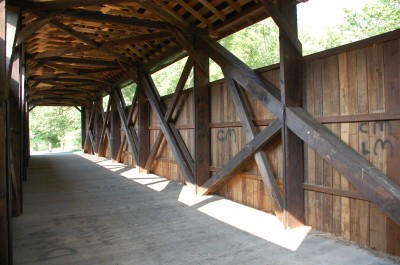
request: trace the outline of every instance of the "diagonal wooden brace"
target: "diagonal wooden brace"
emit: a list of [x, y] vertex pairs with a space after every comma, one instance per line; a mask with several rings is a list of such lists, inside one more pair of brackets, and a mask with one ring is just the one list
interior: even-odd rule
[[113, 95], [112, 99], [113, 99], [121, 120], [123, 130], [124, 130], [128, 144], [135, 159], [135, 161], [138, 161], [139, 156], [137, 148], [137, 144], [138, 142], [136, 141], [137, 137], [133, 136], [136, 134], [133, 129], [129, 127], [127, 119], [125, 112], [125, 105], [122, 98], [121, 93], [118, 93], [117, 89], [113, 89], [112, 91]]
[[173, 154], [176, 159], [178, 165], [182, 171], [185, 178], [189, 183], [194, 183], [193, 172], [183, 152], [180, 147], [172, 129], [164, 117], [165, 116], [159, 101], [152, 85], [151, 77], [146, 73], [141, 72], [139, 75], [141, 81], [142, 87], [148, 99], [150, 104], [156, 115], [159, 121], [161, 129], [170, 147]]
[[233, 173], [250, 158], [256, 153], [272, 139], [279, 131], [281, 127], [281, 123], [279, 120], [275, 120], [266, 128], [262, 131], [252, 140], [226, 164], [214, 175], [206, 182], [202, 186], [198, 188], [198, 193], [203, 195], [211, 193], [215, 191], [231, 177], [229, 176]]
[[[234, 103], [238, 114], [243, 125], [246, 136], [247, 141], [251, 141], [257, 134], [257, 130], [250, 116], [250, 112], [242, 96], [236, 83], [227, 75], [225, 75], [225, 79], [228, 85], [230, 94], [232, 99]], [[281, 212], [283, 211], [283, 201], [280, 194], [274, 175], [265, 153], [262, 151], [258, 151], [260, 152], [255, 153], [254, 157], [260, 173], [263, 180], [264, 185], [268, 190], [274, 200], [275, 207], [276, 211]]]
[[[184, 102], [180, 100], [184, 86], [189, 76], [191, 70], [193, 66], [193, 60], [190, 58], [188, 58], [181, 75], [174, 93], [171, 104], [169, 106], [164, 116], [165, 122], [170, 122], [174, 113], [175, 109], [179, 109]], [[164, 137], [162, 131], [160, 131], [157, 136], [152, 148], [145, 166], [146, 170], [150, 171], [153, 162], [157, 153], [161, 146], [161, 143]]]

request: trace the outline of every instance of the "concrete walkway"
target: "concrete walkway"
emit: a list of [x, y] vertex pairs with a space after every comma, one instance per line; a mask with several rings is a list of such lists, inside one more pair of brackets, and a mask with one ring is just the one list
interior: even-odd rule
[[283, 264], [358, 264], [398, 264], [393, 260], [384, 258], [350, 244], [337, 241], [318, 234], [307, 227], [289, 231], [284, 231], [273, 216], [232, 202], [216, 196], [202, 197], [193, 195], [188, 188], [154, 175], [142, 175], [131, 169], [103, 159], [90, 156], [73, 154], [52, 154], [32, 157], [29, 178], [24, 188], [24, 214], [13, 221], [15, 264], [119, 265], [132, 264], [138, 265], [163, 264], [272, 264], [276, 265]]

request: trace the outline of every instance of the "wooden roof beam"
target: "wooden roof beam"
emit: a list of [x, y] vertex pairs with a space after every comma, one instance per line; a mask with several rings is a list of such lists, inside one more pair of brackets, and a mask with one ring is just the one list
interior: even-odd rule
[[108, 49], [102, 47], [96, 42], [87, 37], [83, 34], [64, 24], [58, 21], [53, 19], [50, 23], [54, 26], [58, 28], [71, 36], [96, 49], [97, 49], [106, 54], [110, 55], [120, 62], [126, 63], [129, 65], [133, 65], [133, 62], [128, 58], [122, 55]]
[[130, 37], [128, 37], [106, 42], [100, 45], [101, 48], [108, 48], [119, 45], [127, 44], [131, 44], [137, 42], [141, 42], [155, 40], [170, 38], [171, 38], [171, 33], [167, 32], [157, 32], [159, 33], [154, 33], [146, 34]]
[[58, 15], [59, 15], [59, 12], [56, 13], [40, 15], [38, 18], [23, 29], [19, 33], [17, 37], [16, 44], [17, 46], [23, 43], [27, 40], [38, 30], [42, 27], [47, 24]]
[[75, 69], [64, 66], [59, 65], [49, 62], [44, 65], [46, 66], [53, 69], [60, 71], [63, 71], [79, 78], [79, 77], [83, 77], [88, 79], [89, 80], [97, 81], [105, 84], [110, 86], [112, 85], [111, 83], [95, 77], [88, 75], [83, 74], [78, 71], [80, 70], [75, 70]]
[[85, 44], [86, 45], [81, 44], [74, 47], [63, 48], [54, 50], [46, 51], [47, 52], [38, 53], [32, 58], [36, 60], [38, 59], [42, 59], [52, 57], [57, 57], [62, 56], [67, 54], [71, 54], [83, 52], [93, 50], [94, 48]]
[[142, 2], [142, 0], [69, 0], [53, 1], [39, 2], [27, 1], [9, 0], [8, 2], [14, 5], [20, 6], [22, 9], [30, 11], [42, 11], [59, 10], [68, 8], [72, 8], [90, 6], [95, 6], [109, 4], [114, 4], [126, 2]]
[[48, 62], [66, 63], [73, 64], [93, 65], [101, 66], [118, 67], [119, 69], [120, 65], [117, 62], [113, 61], [109, 61], [96, 59], [90, 59], [76, 58], [56, 57], [49, 57], [38, 61], [41, 62], [41, 61]]
[[167, 23], [163, 22], [137, 18], [133, 17], [129, 17], [119, 16], [104, 14], [100, 12], [87, 11], [73, 10], [67, 10], [61, 15], [77, 19], [93, 21], [107, 23], [111, 23], [120, 24], [139, 27], [143, 27], [153, 29], [162, 30], [166, 30], [168, 25]]
[[98, 81], [85, 79], [83, 78], [64, 78], [53, 76], [46, 76], [34, 77], [36, 76], [29, 78], [29, 81], [36, 81], [43, 82], [50, 81], [57, 82], [55, 81], [64, 82], [81, 83], [92, 84], [97, 82], [98, 84]]

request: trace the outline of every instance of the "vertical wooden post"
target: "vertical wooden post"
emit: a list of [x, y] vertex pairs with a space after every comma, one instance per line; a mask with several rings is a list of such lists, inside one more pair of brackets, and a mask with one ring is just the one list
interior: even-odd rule
[[102, 126], [103, 124], [102, 119], [102, 115], [101, 111], [102, 107], [102, 99], [103, 98], [99, 97], [95, 100], [95, 104], [94, 129], [93, 127], [94, 135], [94, 140], [95, 144], [94, 148], [94, 152], [96, 155], [100, 155], [97, 153], [98, 147], [100, 145], [100, 141]]
[[13, 57], [11, 68], [10, 90], [9, 99], [9, 119], [10, 139], [9, 146], [10, 162], [9, 160], [10, 174], [13, 188], [12, 205], [13, 216], [19, 216], [22, 212], [22, 171], [21, 140], [21, 107], [20, 100], [21, 96], [20, 71], [20, 53], [16, 53]]
[[[209, 129], [210, 115], [210, 90], [208, 86], [209, 80], [209, 58], [205, 53], [198, 51], [198, 60], [195, 61], [194, 68], [194, 105], [195, 121], [194, 119], [195, 127], [195, 175], [196, 193], [200, 186], [209, 179], [210, 153], [210, 133]], [[196, 41], [194, 47], [196, 50]]]
[[[282, 101], [284, 108], [282, 130], [282, 143], [284, 160], [283, 171], [284, 206], [283, 221], [285, 227], [295, 227], [304, 224], [304, 192], [303, 188], [304, 176], [304, 157], [303, 142], [293, 132], [288, 129], [286, 119], [286, 107], [296, 107], [302, 105], [302, 93], [299, 70], [299, 63], [302, 55], [287, 37], [288, 32], [284, 33], [280, 28], [280, 73], [281, 95]], [[297, 39], [297, 21], [296, 0], [282, 0], [279, 2], [281, 13], [285, 18], [295, 36], [291, 36]]]
[[7, 156], [7, 139], [6, 135], [7, 117], [6, 88], [6, 13], [5, 0], [0, 0], [0, 265], [7, 265], [11, 263], [11, 253], [10, 234], [9, 189], [9, 184]]
[[118, 153], [121, 142], [121, 122], [119, 114], [116, 105], [114, 94], [111, 94], [109, 99], [111, 104], [110, 115], [111, 113], [110, 126], [110, 137], [109, 142], [110, 140], [111, 156], [112, 160], [117, 160]]
[[86, 111], [87, 111], [85, 106], [81, 106], [81, 149], [84, 150], [85, 146], [86, 136], [86, 132], [87, 128], [86, 126], [87, 122], [86, 119], [87, 115]]
[[149, 104], [145, 95], [140, 86], [139, 85], [137, 89], [138, 97], [138, 128], [139, 144], [138, 148], [139, 158], [138, 164], [140, 173], [148, 173], [148, 170], [146, 168], [146, 163], [149, 156], [150, 150], [150, 131], [149, 133], [150, 115]]
[[92, 154], [91, 153], [92, 150], [91, 145], [91, 135], [90, 137], [91, 132], [90, 131], [92, 127], [93, 112], [93, 110], [94, 106], [93, 101], [90, 106], [86, 108], [85, 107], [85, 112], [84, 117], [85, 115], [84, 124], [85, 130], [84, 145], [83, 149], [84, 153]]
[[27, 137], [29, 128], [27, 126], [27, 121], [26, 123], [27, 115], [27, 96], [26, 98], [27, 92], [27, 85], [25, 81], [26, 79], [25, 73], [26, 67], [25, 55], [23, 45], [20, 48], [21, 59], [20, 70], [20, 78], [21, 90], [20, 94], [21, 116], [20, 124], [21, 128], [21, 135], [20, 139], [21, 143], [21, 148], [20, 148], [22, 163], [21, 162], [22, 168], [22, 178], [25, 182], [27, 179], [28, 154], [26, 151], [28, 148], [28, 144]]

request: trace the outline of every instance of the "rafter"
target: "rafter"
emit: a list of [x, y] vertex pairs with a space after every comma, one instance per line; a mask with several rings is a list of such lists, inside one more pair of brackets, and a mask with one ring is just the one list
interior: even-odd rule
[[59, 14], [58, 11], [57, 13], [47, 14], [44, 15], [39, 17], [34, 21], [27, 26], [19, 33], [17, 38], [16, 45], [20, 45], [21, 44], [31, 37], [34, 33], [42, 27], [46, 25]]

